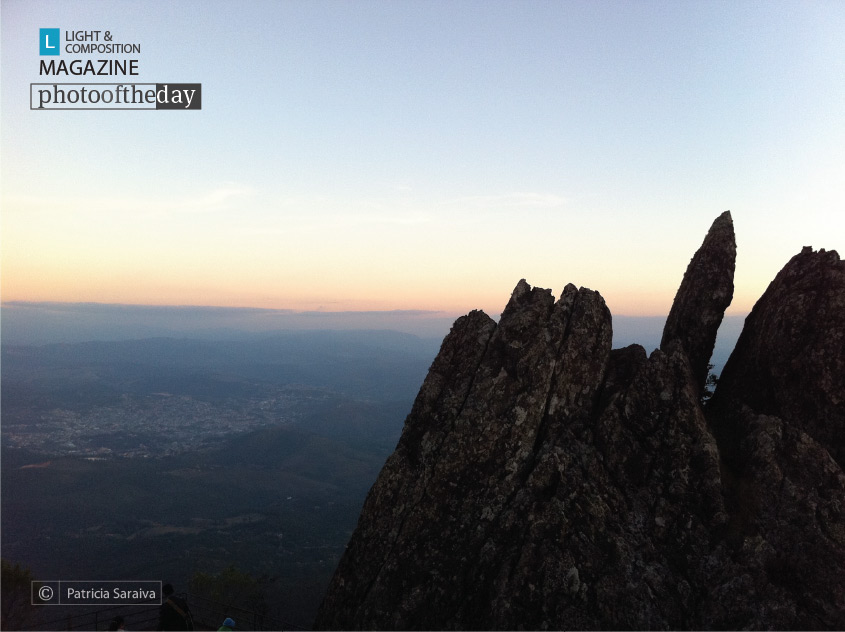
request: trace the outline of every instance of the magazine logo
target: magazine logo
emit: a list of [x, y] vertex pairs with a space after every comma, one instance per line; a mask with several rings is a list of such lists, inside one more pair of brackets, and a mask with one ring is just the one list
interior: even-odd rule
[[202, 85], [198, 83], [170, 83], [164, 84], [150, 83], [117, 84], [113, 83], [31, 83], [30, 88], [30, 110], [202, 110]]
[[39, 41], [40, 55], [60, 55], [60, 46], [61, 32], [59, 28], [41, 28], [39, 34]]
[[[202, 85], [198, 83], [182, 83], [139, 81], [141, 43], [126, 40], [124, 34], [103, 29], [54, 28], [39, 28], [39, 44], [38, 75], [52, 80], [30, 83], [30, 110], [202, 110]], [[115, 83], [92, 82], [88, 77], [112, 77]], [[77, 79], [62, 82], [60, 78]]]

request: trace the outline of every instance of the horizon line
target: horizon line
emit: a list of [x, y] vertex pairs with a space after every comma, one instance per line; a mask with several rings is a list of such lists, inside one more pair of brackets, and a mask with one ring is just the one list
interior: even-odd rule
[[[232, 313], [239, 312], [302, 316], [383, 315], [453, 318], [464, 315], [474, 310], [487, 312], [482, 308], [474, 308], [467, 311], [450, 310], [406, 309], [366, 310], [299, 310], [291, 308], [274, 308], [247, 306], [203, 305], [181, 304], [115, 303], [92, 301], [34, 301], [13, 299], [0, 301], [0, 309], [7, 307], [75, 307], [144, 309], [159, 310], [203, 310], [226, 311]], [[648, 314], [612, 313], [612, 316], [628, 318], [666, 318], [669, 314]], [[747, 316], [751, 310], [734, 313], [729, 313], [730, 305], [723, 316], [728, 317]], [[489, 312], [491, 316], [500, 316], [504, 308], [496, 312]]]

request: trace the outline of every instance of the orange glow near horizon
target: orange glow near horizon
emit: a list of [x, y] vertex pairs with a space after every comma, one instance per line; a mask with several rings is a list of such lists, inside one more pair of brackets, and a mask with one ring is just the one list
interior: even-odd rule
[[[354, 20], [343, 3], [216, 3], [201, 16], [207, 31], [225, 33], [231, 44], [197, 56], [179, 35], [197, 24], [195, 2], [173, 3], [165, 24], [154, 11], [127, 11], [125, 2], [78, 0], [73, 3], [4, 1], [2, 179], [0, 194], [0, 301], [239, 307], [331, 312], [417, 310], [460, 315], [475, 309], [499, 315], [520, 278], [557, 296], [568, 283], [598, 291], [614, 316], [667, 316], [688, 264], [716, 218], [730, 208], [737, 244], [734, 300], [727, 314], [748, 312], [777, 273], [804, 246], [845, 249], [844, 83], [835, 60], [845, 59], [844, 14], [839, 5], [817, 3], [796, 20], [792, 6], [699, 3], [695, 12], [667, 11], [650, 3], [590, 3], [541, 3], [543, 11], [526, 11], [520, 3], [499, 3], [479, 21], [476, 5], [429, 3], [363, 3]], [[33, 37], [40, 27], [76, 23], [84, 14], [120, 24], [125, 37], [147, 43], [144, 82], [169, 74], [205, 81], [210, 90], [200, 112], [160, 115], [130, 111], [33, 111], [28, 99], [38, 58]], [[276, 36], [279, 23], [291, 28], [274, 55], [253, 55], [253, 44]], [[259, 84], [262, 98], [241, 98]], [[748, 25], [768, 25], [747, 38]], [[653, 37], [655, 33], [683, 33], [685, 37]], [[595, 46], [599, 41], [621, 41], [621, 46]], [[453, 54], [457, 42], [473, 54]]]
[[[106, 269], [84, 273], [79, 268], [67, 267], [60, 273], [32, 266], [25, 274], [4, 263], [2, 277], [2, 301], [117, 304], [167, 306], [204, 306], [336, 312], [365, 311], [421, 310], [460, 316], [476, 308], [494, 316], [503, 310], [518, 279], [497, 288], [438, 286], [434, 283], [421, 283], [417, 286], [374, 284], [356, 287], [327, 283], [322, 289], [305, 282], [272, 286], [255, 279], [239, 283], [213, 284], [199, 275], [155, 279]], [[611, 287], [606, 291], [591, 287], [602, 294], [612, 314], [623, 316], [665, 316], [671, 307], [675, 290]], [[747, 314], [759, 297], [740, 293], [738, 288], [727, 314]], [[557, 298], [562, 288], [552, 288], [552, 294]]]
[[[542, 233], [530, 239], [510, 241], [506, 233], [464, 243], [453, 234], [442, 238], [437, 227], [377, 231], [373, 228], [353, 234], [337, 230], [315, 239], [299, 239], [294, 227], [287, 236], [239, 234], [224, 221], [222, 225], [182, 217], [150, 222], [143, 216], [119, 218], [96, 212], [70, 214], [45, 209], [41, 206], [4, 212], [0, 279], [3, 301], [11, 301], [239, 307], [327, 312], [421, 310], [460, 315], [479, 308], [494, 316], [502, 311], [520, 277], [535, 287], [551, 288], [556, 298], [568, 282], [601, 292], [612, 314], [628, 316], [665, 316], [669, 311], [687, 262], [700, 243], [698, 236], [667, 242], [658, 258], [649, 249], [603, 234], [602, 241], [581, 243], [562, 251], [554, 247], [555, 238]], [[757, 264], [751, 255], [738, 264], [735, 297], [728, 314], [747, 313], [780, 268]]]

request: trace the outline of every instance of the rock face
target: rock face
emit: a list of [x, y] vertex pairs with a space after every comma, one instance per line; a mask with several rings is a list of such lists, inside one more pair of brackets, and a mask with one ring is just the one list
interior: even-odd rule
[[665, 325], [661, 345], [663, 351], [674, 340], [678, 340], [688, 356], [695, 381], [702, 390], [708, 374], [708, 364], [714, 348], [717, 332], [725, 311], [733, 297], [733, 283], [736, 248], [732, 218], [728, 210], [715, 220], [702, 245], [690, 262], [674, 301]]
[[727, 414], [734, 413], [744, 405], [757, 412], [777, 416], [793, 424], [824, 445], [841, 466], [845, 466], [845, 324], [845, 264], [835, 251], [814, 251], [807, 247], [788, 262], [767, 289], [749, 315], [735, 350], [725, 367], [713, 404]]
[[[699, 399], [719, 323], [732, 294], [735, 242], [729, 213], [717, 219], [689, 266], [665, 329], [661, 348], [649, 355], [638, 345], [611, 351], [611, 317], [599, 293], [567, 284], [557, 301], [550, 292], [519, 281], [498, 324], [477, 310], [457, 320], [424, 381], [399, 442], [367, 498], [358, 525], [341, 560], [315, 622], [317, 628], [372, 629], [844, 628], [845, 624], [845, 481], [841, 467], [842, 432], [845, 274], [836, 254], [803, 252], [784, 269], [755, 308], [706, 415]], [[797, 355], [778, 353], [781, 342]], [[792, 323], [799, 316], [811, 322]]]
[[[783, 268], [754, 307], [719, 382], [707, 414], [719, 440], [726, 472], [732, 474], [723, 491], [732, 516], [727, 538], [741, 544], [740, 553], [748, 557], [724, 594], [722, 609], [753, 613], [749, 628], [845, 629], [845, 453], [845, 265], [836, 252], [805, 248]], [[768, 586], [770, 598], [759, 600], [761, 586]]]

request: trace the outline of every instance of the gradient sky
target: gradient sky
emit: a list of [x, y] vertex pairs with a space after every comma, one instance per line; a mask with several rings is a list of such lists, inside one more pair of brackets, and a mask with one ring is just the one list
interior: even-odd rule
[[[614, 314], [666, 315], [687, 264], [713, 220], [727, 208], [733, 213], [738, 245], [735, 299], [729, 313], [747, 312], [776, 273], [803, 246], [845, 250], [845, 2], [543, 2], [395, 1], [356, 2], [72, 1], [2, 0], [1, 102], [2, 300], [235, 306], [328, 311], [418, 309], [462, 313], [477, 307], [498, 314], [520, 277], [558, 293], [567, 282], [600, 290]], [[141, 43], [139, 82], [191, 82], [203, 85], [203, 109], [197, 112], [29, 111], [29, 82], [39, 82], [38, 29], [112, 31], [116, 42]], [[69, 78], [60, 81], [116, 81], [106, 77]]]

